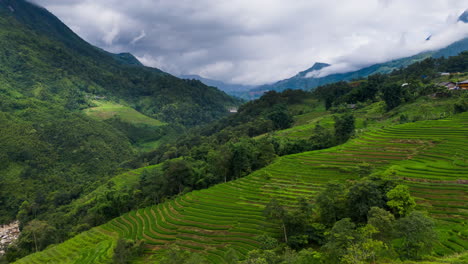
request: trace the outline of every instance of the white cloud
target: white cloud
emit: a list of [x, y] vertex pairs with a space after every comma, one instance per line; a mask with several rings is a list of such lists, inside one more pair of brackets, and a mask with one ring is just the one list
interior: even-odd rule
[[131, 44], [135, 44], [139, 41], [145, 37], [146, 37], [146, 34], [144, 30], [142, 30], [139, 36], [135, 37], [131, 42]]
[[[209, 0], [190, 1], [186, 0], [137, 0], [129, 1], [107, 0], [36, 0], [55, 14], [84, 38], [93, 44], [113, 52], [131, 51], [145, 64], [156, 67], [174, 74], [198, 74], [206, 77], [245, 84], [261, 84], [289, 77], [319, 61], [334, 64], [325, 71], [344, 71], [417, 53], [426, 50], [441, 47], [468, 35], [466, 25], [456, 24], [456, 19], [468, 7], [465, 0], [326, 0], [233, 0], [229, 1]], [[429, 34], [434, 34], [430, 42], [423, 41]]]

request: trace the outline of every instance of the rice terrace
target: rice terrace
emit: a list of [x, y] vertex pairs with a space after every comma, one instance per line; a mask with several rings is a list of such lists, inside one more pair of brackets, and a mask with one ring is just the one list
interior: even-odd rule
[[468, 264], [468, 12], [466, 0], [436, 1], [369, 0], [329, 1], [246, 1], [94, 0], [0, 0], [0, 264], [435, 264]]
[[243, 255], [261, 245], [255, 238], [265, 232], [278, 236], [275, 226], [267, 221], [262, 214], [263, 207], [273, 197], [277, 197], [283, 204], [292, 204], [300, 195], [313, 201], [316, 194], [329, 180], [353, 180], [360, 177], [355, 164], [364, 163], [372, 164], [376, 170], [396, 176], [411, 188], [411, 192], [417, 199], [418, 206], [428, 211], [437, 221], [437, 230], [442, 239], [434, 251], [441, 255], [464, 252], [468, 249], [467, 232], [468, 175], [466, 155], [468, 150], [468, 114], [464, 113], [445, 120], [425, 121], [401, 125], [368, 133], [341, 146], [321, 151], [315, 151], [282, 157], [271, 165], [244, 178], [200, 191], [195, 191], [159, 205], [134, 211], [113, 220], [106, 224], [84, 233], [60, 245], [22, 259], [17, 263], [106, 263], [112, 256], [112, 247], [117, 237], [144, 240], [147, 258], [152, 259], [158, 257], [168, 245], [175, 244], [182, 248], [196, 252], [203, 252], [212, 263], [222, 263], [228, 249], [232, 248]]

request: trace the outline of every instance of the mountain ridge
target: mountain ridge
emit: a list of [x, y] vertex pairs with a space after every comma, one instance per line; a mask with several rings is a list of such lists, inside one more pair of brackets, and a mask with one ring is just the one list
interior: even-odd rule
[[[389, 73], [394, 70], [399, 69], [429, 57], [439, 58], [442, 57], [454, 56], [464, 51], [468, 50], [468, 37], [466, 37], [447, 46], [447, 47], [432, 51], [422, 52], [412, 56], [396, 59], [386, 62], [374, 64], [355, 71], [331, 74], [321, 77], [308, 77], [306, 73], [313, 72], [313, 67], [299, 73], [292, 77], [278, 81], [272, 84], [267, 84], [256, 87], [251, 90], [252, 91], [258, 92], [257, 98], [264, 92], [273, 90], [276, 91], [283, 91], [289, 89], [295, 89], [310, 90], [322, 85], [340, 81], [349, 81], [353, 79], [365, 77], [378, 73]], [[468, 8], [464, 13], [459, 16], [458, 21], [468, 23]], [[432, 35], [425, 40], [430, 42]], [[323, 64], [321, 68], [316, 70], [324, 69]], [[326, 67], [330, 65], [325, 63]]]

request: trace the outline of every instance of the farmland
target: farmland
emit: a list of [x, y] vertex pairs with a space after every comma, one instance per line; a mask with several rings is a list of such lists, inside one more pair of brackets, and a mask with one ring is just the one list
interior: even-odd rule
[[[467, 156], [468, 114], [464, 113], [448, 119], [403, 124], [366, 133], [343, 145], [329, 149], [304, 153], [282, 157], [271, 165], [244, 178], [223, 184], [204, 190], [191, 192], [161, 204], [131, 212], [57, 246], [21, 259], [17, 263], [41, 263], [47, 260], [51, 263], [76, 262], [79, 258], [81, 263], [96, 263], [96, 258], [103, 262], [110, 257], [109, 248], [117, 236], [126, 238], [143, 240], [146, 248], [145, 260], [158, 259], [169, 245], [176, 244], [181, 248], [195, 252], [201, 252], [211, 263], [223, 263], [225, 254], [229, 248], [236, 250], [240, 256], [245, 256], [247, 252], [260, 246], [257, 236], [266, 233], [279, 237], [276, 226], [265, 219], [262, 213], [264, 207], [273, 197], [287, 205], [301, 197], [305, 197], [313, 202], [315, 196], [328, 181], [345, 181], [359, 178], [359, 164], [369, 164], [374, 168], [373, 172], [400, 178], [406, 184], [410, 186], [412, 194], [416, 197], [419, 209], [427, 210], [437, 223], [437, 231], [441, 240], [434, 249], [436, 254], [441, 256], [465, 251], [468, 247], [466, 224], [468, 218], [467, 207]], [[83, 262], [89, 253], [85, 246], [75, 247], [78, 245], [95, 244], [102, 245], [97, 255], [93, 255], [93, 262]]]

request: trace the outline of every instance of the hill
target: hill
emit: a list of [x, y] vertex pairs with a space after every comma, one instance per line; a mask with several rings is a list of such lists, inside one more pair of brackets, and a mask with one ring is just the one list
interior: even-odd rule
[[[226, 108], [238, 102], [213, 87], [208, 87], [199, 82], [182, 80], [156, 69], [139, 66], [138, 61], [132, 56], [128, 54], [112, 55], [92, 46], [81, 39], [50, 13], [46, 10], [24, 1], [4, 1], [0, 2], [0, 9], [2, 13], [2, 47], [3, 51], [2, 64], [3, 75], [9, 81], [16, 91], [29, 96], [33, 87], [39, 83], [46, 87], [40, 90], [42, 98], [63, 96], [73, 91], [73, 103], [86, 104], [85, 95], [106, 96], [115, 100], [124, 100], [138, 110], [151, 117], [165, 121], [178, 122], [185, 125], [194, 125], [211, 121], [222, 116], [227, 113]], [[59, 87], [63, 88], [51, 91], [51, 86]]]
[[54, 239], [63, 240], [75, 232], [58, 215], [57, 208], [65, 206], [93, 190], [123, 170], [126, 162], [134, 157], [139, 150], [156, 147], [162, 139], [175, 137], [186, 128], [207, 123], [228, 115], [228, 108], [241, 102], [214, 88], [197, 81], [182, 80], [154, 68], [143, 67], [131, 54], [112, 54], [90, 45], [74, 33], [52, 14], [43, 8], [24, 0], [1, 0], [0, 6], [0, 224], [7, 223], [16, 218], [22, 208], [25, 223], [34, 218], [49, 222], [56, 230]]
[[247, 252], [260, 246], [257, 236], [266, 233], [279, 237], [274, 225], [264, 218], [262, 210], [273, 196], [287, 205], [302, 196], [313, 202], [316, 195], [331, 180], [358, 179], [359, 169], [356, 164], [365, 163], [370, 164], [376, 172], [395, 174], [411, 188], [412, 194], [417, 197], [418, 206], [427, 210], [437, 221], [437, 228], [441, 241], [434, 250], [441, 255], [465, 251], [468, 246], [464, 229], [467, 219], [465, 198], [467, 190], [462, 182], [468, 179], [465, 168], [468, 164], [461, 157], [466, 154], [466, 142], [468, 115], [462, 114], [449, 119], [434, 121], [425, 121], [400, 125], [367, 133], [341, 146], [331, 149], [304, 153], [281, 158], [271, 165], [247, 177], [201, 191], [192, 192], [162, 204], [132, 212], [59, 245], [21, 260], [17, 263], [55, 262], [60, 263], [71, 263], [88, 258], [93, 261], [84, 263], [104, 263], [111, 258], [113, 246], [117, 236], [144, 241], [146, 249], [145, 260], [158, 259], [170, 244], [176, 244], [182, 248], [201, 253], [212, 263], [224, 263], [227, 249], [234, 248], [241, 256], [245, 256]]
[[183, 75], [179, 78], [186, 79], [191, 79], [198, 80], [207, 85], [210, 86], [216, 87], [221, 90], [233, 96], [239, 97], [240, 98], [249, 99], [247, 91], [248, 91], [254, 88], [255, 87], [250, 85], [232, 84], [227, 83], [217, 80], [208, 79], [197, 75]]

